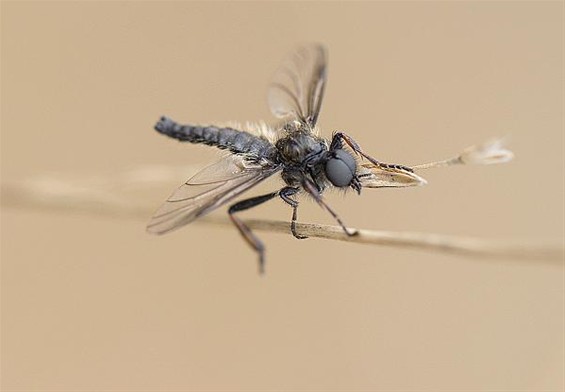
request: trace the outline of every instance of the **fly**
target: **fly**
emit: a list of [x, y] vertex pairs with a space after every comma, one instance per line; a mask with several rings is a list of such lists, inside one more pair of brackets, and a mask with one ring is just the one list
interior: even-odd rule
[[188, 124], [182, 125], [166, 117], [162, 117], [155, 126], [156, 131], [180, 141], [212, 146], [229, 151], [224, 158], [199, 172], [178, 188], [156, 212], [146, 228], [151, 233], [162, 234], [183, 226], [229, 202], [262, 181], [278, 173], [283, 179], [285, 186], [273, 192], [239, 201], [229, 206], [228, 215], [241, 234], [258, 255], [260, 273], [264, 272], [265, 248], [262, 242], [236, 213], [246, 210], [278, 197], [292, 208], [291, 233], [298, 239], [306, 238], [296, 231], [297, 212], [299, 204], [297, 197], [301, 194], [308, 194], [337, 221], [347, 235], [352, 236], [357, 233], [347, 228], [336, 212], [328, 205], [322, 195], [328, 188], [352, 189], [360, 195], [362, 188], [401, 187], [425, 184], [425, 180], [417, 175], [407, 166], [383, 163], [366, 154], [352, 137], [343, 132], [334, 132], [330, 141], [321, 137], [317, 124], [327, 79], [327, 55], [324, 46], [315, 44], [302, 47], [292, 54], [277, 71], [268, 91], [268, 101], [271, 111], [280, 121], [276, 126], [269, 126], [263, 123], [236, 127], [203, 126]]

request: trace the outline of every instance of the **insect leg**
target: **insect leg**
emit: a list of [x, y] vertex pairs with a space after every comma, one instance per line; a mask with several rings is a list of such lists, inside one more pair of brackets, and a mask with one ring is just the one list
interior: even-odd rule
[[338, 149], [343, 147], [343, 141], [352, 148], [354, 152], [361, 156], [365, 158], [373, 164], [381, 168], [398, 169], [404, 170], [409, 172], [413, 172], [413, 169], [403, 165], [383, 163], [375, 159], [363, 152], [357, 142], [352, 138], [348, 135], [342, 132], [336, 132], [333, 136], [330, 146], [330, 150]]
[[314, 184], [310, 180], [305, 180], [303, 184], [306, 191], [315, 199], [317, 203], [328, 211], [334, 218], [342, 228], [348, 236], [353, 236], [358, 234], [358, 232], [354, 230], [355, 231], [350, 231], [344, 224], [335, 211], [333, 211], [329, 205], [325, 202], [322, 196]]
[[264, 251], [265, 249], [263, 244], [259, 239], [243, 221], [233, 214], [236, 212], [246, 210], [268, 201], [277, 196], [279, 192], [272, 193], [243, 200], [232, 205], [228, 210], [229, 216], [232, 221], [238, 229], [240, 233], [249, 244], [259, 255], [259, 273], [264, 274]]
[[296, 231], [297, 210], [299, 203], [295, 200], [290, 197], [295, 194], [299, 191], [299, 188], [291, 187], [286, 187], [279, 190], [279, 195], [282, 199], [284, 201], [288, 204], [293, 208], [293, 213], [291, 223], [291, 231], [294, 237], [298, 239], [305, 239], [309, 237], [300, 235]]

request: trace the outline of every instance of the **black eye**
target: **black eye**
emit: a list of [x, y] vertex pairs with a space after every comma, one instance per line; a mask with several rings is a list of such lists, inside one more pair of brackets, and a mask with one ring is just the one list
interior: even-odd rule
[[351, 182], [356, 172], [356, 161], [348, 152], [342, 149], [338, 149], [333, 152], [332, 157], [327, 160], [325, 168], [325, 173], [330, 182], [335, 186], [340, 187], [348, 186]]

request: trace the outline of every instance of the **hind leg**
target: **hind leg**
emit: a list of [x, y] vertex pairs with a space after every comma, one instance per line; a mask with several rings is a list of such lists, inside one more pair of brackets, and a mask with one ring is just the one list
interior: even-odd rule
[[238, 202], [230, 207], [228, 211], [229, 217], [238, 229], [240, 233], [250, 246], [258, 253], [259, 259], [259, 273], [264, 274], [264, 257], [265, 249], [263, 243], [243, 221], [235, 215], [236, 212], [243, 211], [252, 208], [272, 199], [277, 196], [279, 192], [272, 193], [247, 199]]

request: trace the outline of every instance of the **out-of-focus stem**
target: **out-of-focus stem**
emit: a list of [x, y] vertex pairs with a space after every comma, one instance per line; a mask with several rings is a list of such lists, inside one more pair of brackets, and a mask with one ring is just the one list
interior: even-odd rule
[[[126, 173], [120, 173], [110, 178], [94, 178], [87, 181], [83, 179], [65, 180], [47, 176], [34, 178], [11, 183], [3, 183], [1, 189], [1, 208], [19, 208], [43, 211], [55, 210], [66, 213], [75, 212], [102, 215], [119, 218], [132, 218], [147, 220], [156, 206], [143, 198], [143, 189], [161, 186], [175, 176], [178, 170], [172, 167], [167, 174], [167, 168], [161, 168], [156, 172], [142, 169]], [[365, 244], [390, 246], [399, 248], [446, 253], [477, 258], [503, 259], [516, 261], [520, 260], [556, 264], [562, 264], [564, 255], [563, 247], [558, 245], [536, 244], [515, 241], [511, 242], [428, 233], [358, 230], [358, 235], [348, 237], [340, 227], [305, 223], [298, 223], [297, 233], [313, 238], [321, 238]], [[246, 223], [254, 230], [285, 233], [290, 234], [290, 222], [263, 220], [247, 220]], [[204, 217], [196, 222], [224, 226], [231, 226], [231, 222], [225, 218]], [[136, 198], [126, 197], [119, 191], [136, 189]]]

